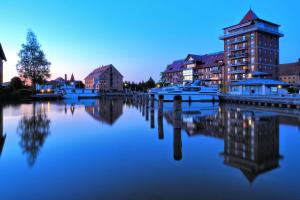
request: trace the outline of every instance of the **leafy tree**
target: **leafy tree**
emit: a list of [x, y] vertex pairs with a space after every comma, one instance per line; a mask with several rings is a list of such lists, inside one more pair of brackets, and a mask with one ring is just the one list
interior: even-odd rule
[[156, 87], [155, 86], [155, 82], [152, 78], [151, 76], [148, 81], [146, 83], [146, 88], [148, 89]]
[[165, 85], [166, 81], [165, 74], [164, 72], [160, 72], [160, 82], [159, 80], [160, 84]]
[[22, 80], [18, 77], [13, 77], [10, 82], [10, 87], [15, 91], [23, 88], [23, 84]]
[[151, 76], [147, 82], [142, 81], [138, 83], [131, 82], [127, 81], [124, 82], [124, 88], [132, 91], [144, 91], [144, 92], [156, 86], [156, 85], [153, 79], [152, 80]]
[[75, 85], [76, 88], [81, 89], [85, 88], [85, 84], [81, 81], [79, 83], [78, 81]]
[[20, 60], [18, 61], [17, 65], [16, 65], [19, 76], [25, 81], [30, 81], [31, 85], [35, 86], [36, 83], [40, 83], [44, 81], [45, 79], [50, 78], [50, 67], [51, 63], [47, 60], [44, 53], [41, 49], [41, 46], [38, 41], [35, 34], [30, 30], [27, 32], [26, 44], [22, 44], [22, 48], [18, 54]]

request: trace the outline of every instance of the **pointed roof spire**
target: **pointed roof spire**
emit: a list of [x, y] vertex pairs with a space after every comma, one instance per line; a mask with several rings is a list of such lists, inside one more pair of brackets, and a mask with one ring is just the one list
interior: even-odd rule
[[73, 73], [72, 74], [70, 80], [71, 82], [75, 82], [75, 79]]
[[248, 12], [247, 13], [240, 22], [239, 24], [241, 24], [249, 22], [256, 19], [259, 19], [257, 15], [253, 12], [251, 8], [250, 8]]

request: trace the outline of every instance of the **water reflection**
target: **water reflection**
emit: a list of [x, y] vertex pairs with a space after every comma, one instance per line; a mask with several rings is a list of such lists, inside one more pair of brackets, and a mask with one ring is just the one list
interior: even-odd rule
[[0, 155], [1, 157], [4, 145], [6, 138], [6, 136], [3, 131], [3, 107], [0, 103]]
[[226, 106], [218, 112], [225, 119], [224, 130], [225, 134], [224, 143], [224, 164], [240, 169], [250, 183], [260, 174], [279, 167], [279, 161], [280, 157], [279, 152], [279, 117], [275, 115], [266, 113], [259, 113], [247, 110], [239, 109], [230, 106]]
[[47, 115], [43, 106], [39, 106], [37, 107], [35, 103], [33, 103], [32, 108], [32, 116], [28, 116], [24, 115], [19, 122], [17, 129], [17, 132], [20, 136], [21, 140], [19, 144], [23, 151], [23, 153], [27, 155], [27, 159], [29, 166], [33, 166], [35, 163], [38, 155], [45, 141], [45, 140], [50, 133], [50, 120], [47, 116]]
[[180, 126], [186, 131], [189, 136], [197, 135], [199, 134], [217, 138], [224, 140], [224, 152], [220, 154], [224, 156], [224, 164], [241, 170], [249, 182], [251, 182], [260, 174], [277, 168], [279, 165], [280, 154], [279, 153], [279, 117], [274, 113], [251, 111], [239, 107], [235, 105], [221, 105], [216, 113], [213, 114], [213, 109], [211, 109], [211, 114], [198, 110], [192, 110], [182, 111], [182, 116], [178, 116], [171, 111], [166, 111], [164, 115], [166, 119], [174, 128], [174, 159], [178, 161], [178, 157], [175, 157], [176, 154], [181, 155], [178, 151], [179, 148], [175, 148], [175, 144], [177, 141], [177, 145], [181, 144], [180, 131]]
[[86, 112], [90, 114], [93, 118], [101, 122], [103, 122], [112, 126], [123, 113], [123, 103], [124, 99], [122, 98], [112, 98], [106, 97], [108, 98], [103, 98], [95, 100], [92, 104], [93, 105], [86, 105], [85, 108]]
[[[279, 147], [279, 123], [296, 124], [299, 126], [299, 119], [292, 117], [281, 116], [273, 112], [265, 111], [253, 111], [252, 107], [227, 104], [223, 105], [204, 103], [200, 107], [193, 104], [170, 103], [154, 102], [150, 99], [142, 100], [131, 98], [123, 98], [114, 97], [110, 98], [103, 98], [84, 102], [84, 110], [93, 118], [101, 122], [112, 125], [118, 120], [123, 113], [124, 106], [127, 108], [134, 108], [141, 113], [142, 120], [147, 122], [147, 128], [149, 129], [148, 122], [151, 129], [155, 128], [156, 137], [161, 140], [168, 134], [172, 135], [173, 143], [173, 159], [180, 162], [184, 157], [182, 152], [183, 146], [184, 133], [191, 137], [199, 135], [215, 138], [224, 142], [224, 151], [219, 153], [223, 156], [225, 165], [240, 170], [249, 182], [253, 182], [258, 175], [275, 169], [279, 167], [280, 156]], [[33, 166], [47, 137], [50, 133], [50, 120], [47, 115], [46, 110], [42, 105], [33, 103], [31, 114], [24, 115], [20, 120], [17, 128], [17, 132], [21, 139], [19, 144], [23, 151], [27, 155], [28, 165]], [[68, 103], [64, 102], [57, 105], [63, 114], [69, 112], [74, 115], [76, 106], [76, 113], [80, 114], [81, 108], [75, 103]], [[3, 106], [0, 105], [0, 156], [5, 142], [6, 136], [3, 132]], [[172, 129], [170, 133], [165, 130], [167, 126], [164, 122], [170, 124]], [[47, 112], [52, 109], [48, 108]]]

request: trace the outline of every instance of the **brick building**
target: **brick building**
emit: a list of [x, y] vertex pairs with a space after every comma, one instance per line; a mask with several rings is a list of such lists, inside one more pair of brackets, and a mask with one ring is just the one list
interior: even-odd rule
[[288, 83], [295, 86], [300, 86], [300, 57], [298, 61], [298, 62], [282, 64], [279, 65], [279, 71], [278, 69], [279, 76], [279, 80], [283, 81], [284, 82]]
[[110, 65], [102, 66], [94, 70], [84, 79], [85, 81], [85, 87], [89, 89], [95, 89], [101, 91], [122, 91], [123, 89], [123, 76], [111, 63]]
[[177, 60], [172, 63], [173, 64], [168, 65], [166, 69], [163, 73], [163, 78], [166, 84], [182, 84], [183, 82], [183, 74], [182, 74], [184, 67], [184, 61], [182, 58], [181, 60]]
[[3, 61], [6, 61], [6, 57], [2, 48], [1, 42], [0, 44], [0, 86], [2, 86], [3, 82]]
[[216, 85], [221, 84], [223, 79], [224, 54], [223, 52], [219, 52], [217, 53], [216, 53], [201, 55], [188, 54], [188, 55], [185, 60], [184, 64], [185, 66], [183, 72], [183, 81], [186, 82], [192, 82], [196, 80], [200, 80], [204, 81], [209, 85]]
[[279, 50], [279, 38], [284, 35], [278, 30], [280, 25], [261, 19], [250, 9], [248, 12], [238, 24], [225, 28], [224, 29], [224, 35], [219, 38], [224, 41], [224, 55], [225, 67], [224, 74], [225, 82], [229, 84], [234, 81], [238, 81], [256, 76], [264, 76], [269, 78], [278, 79]]

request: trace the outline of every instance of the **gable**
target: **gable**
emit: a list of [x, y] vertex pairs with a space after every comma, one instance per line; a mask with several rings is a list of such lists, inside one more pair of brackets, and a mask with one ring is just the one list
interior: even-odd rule
[[6, 61], [7, 61], [6, 58], [6, 57], [3, 50], [1, 43], [0, 44], [0, 59]]

